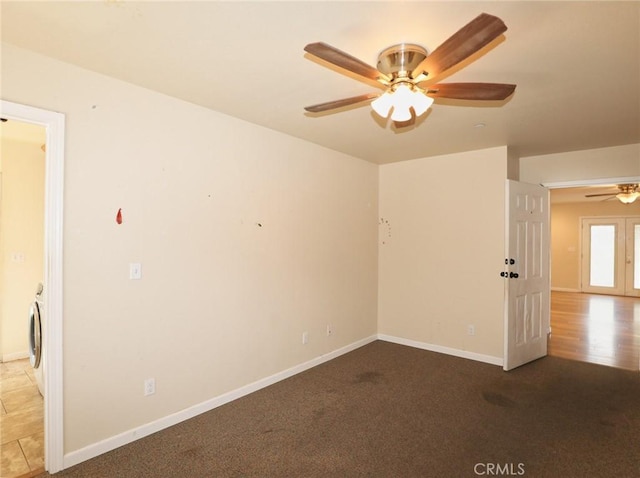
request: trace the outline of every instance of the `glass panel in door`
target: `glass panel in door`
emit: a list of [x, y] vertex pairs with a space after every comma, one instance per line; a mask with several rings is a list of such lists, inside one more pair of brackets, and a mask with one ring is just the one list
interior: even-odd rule
[[614, 217], [612, 218], [582, 218], [582, 288], [582, 292], [616, 295], [625, 295], [625, 238], [626, 232], [624, 218]]
[[633, 284], [633, 289], [640, 289], [640, 224], [635, 224], [633, 230], [633, 245], [634, 243], [633, 250], [634, 254], [633, 267], [634, 271], [633, 276], [634, 277]]
[[596, 287], [615, 287], [615, 272], [616, 242], [616, 225], [590, 225], [590, 269], [589, 286]]
[[624, 295], [631, 296], [640, 297], [640, 218], [635, 217], [633, 218], [626, 218], [626, 240], [625, 263], [625, 291]]

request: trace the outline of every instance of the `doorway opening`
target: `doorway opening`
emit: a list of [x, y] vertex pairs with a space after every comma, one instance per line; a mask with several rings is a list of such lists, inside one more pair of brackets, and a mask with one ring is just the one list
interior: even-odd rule
[[[622, 204], [613, 197], [607, 197], [603, 194], [596, 197], [584, 198], [587, 194], [599, 191], [587, 191], [585, 187], [612, 185], [623, 183], [638, 183], [638, 177], [625, 177], [586, 182], [565, 183], [561, 185], [547, 185], [551, 190], [551, 334], [549, 340], [549, 355], [636, 371], [640, 370], [640, 304], [637, 271], [638, 254], [637, 235], [633, 215], [638, 213], [637, 204]], [[562, 199], [553, 198], [556, 192]]]
[[44, 127], [46, 132], [44, 216], [44, 268], [43, 279], [45, 295], [43, 303], [42, 349], [44, 396], [44, 468], [53, 474], [64, 469], [63, 424], [63, 352], [62, 348], [63, 286], [62, 260], [63, 248], [63, 187], [65, 118], [63, 114], [7, 101], [0, 100], [0, 117], [12, 121], [18, 121]]
[[40, 357], [41, 331], [39, 308], [35, 298], [44, 277], [44, 213], [46, 132], [44, 127], [14, 120], [1, 122], [0, 186], [3, 194], [0, 199], [0, 294], [2, 298], [0, 305], [0, 355], [1, 361], [0, 388], [2, 439], [2, 476], [10, 478], [44, 471], [44, 390]]

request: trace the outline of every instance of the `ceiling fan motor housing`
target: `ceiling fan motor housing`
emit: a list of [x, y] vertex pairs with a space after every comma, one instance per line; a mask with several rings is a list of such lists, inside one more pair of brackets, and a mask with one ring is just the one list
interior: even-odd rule
[[639, 185], [637, 184], [619, 184], [618, 187], [621, 193], [625, 194], [629, 194], [633, 193], [637, 191]]
[[419, 45], [413, 44], [399, 44], [388, 48], [382, 51], [379, 55], [377, 65], [377, 69], [384, 74], [394, 79], [399, 78], [407, 78], [427, 56], [427, 51]]

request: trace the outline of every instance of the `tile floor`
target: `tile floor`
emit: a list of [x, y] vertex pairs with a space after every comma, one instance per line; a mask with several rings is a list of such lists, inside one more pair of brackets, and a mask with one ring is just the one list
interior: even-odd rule
[[0, 363], [0, 445], [1, 451], [0, 478], [24, 478], [36, 475], [44, 471], [44, 404], [43, 399], [38, 390], [33, 372], [28, 359], [22, 359], [8, 362]]

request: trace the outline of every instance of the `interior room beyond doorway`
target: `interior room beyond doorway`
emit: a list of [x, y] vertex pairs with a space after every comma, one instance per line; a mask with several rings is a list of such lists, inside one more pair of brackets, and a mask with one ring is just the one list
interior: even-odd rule
[[[587, 252], [582, 227], [586, 217], [596, 221], [603, 220], [608, 223], [611, 218], [627, 218], [640, 215], [640, 201], [625, 205], [613, 196], [598, 195], [615, 184], [598, 184], [603, 181], [595, 181], [590, 185], [577, 185], [573, 187], [551, 188], [551, 335], [549, 341], [549, 355], [638, 371], [640, 367], [640, 300], [636, 297], [624, 297], [606, 289], [596, 291], [585, 289], [585, 265], [582, 259]], [[637, 182], [637, 178], [617, 178], [626, 182]], [[624, 258], [635, 263], [634, 258], [625, 253]]]

